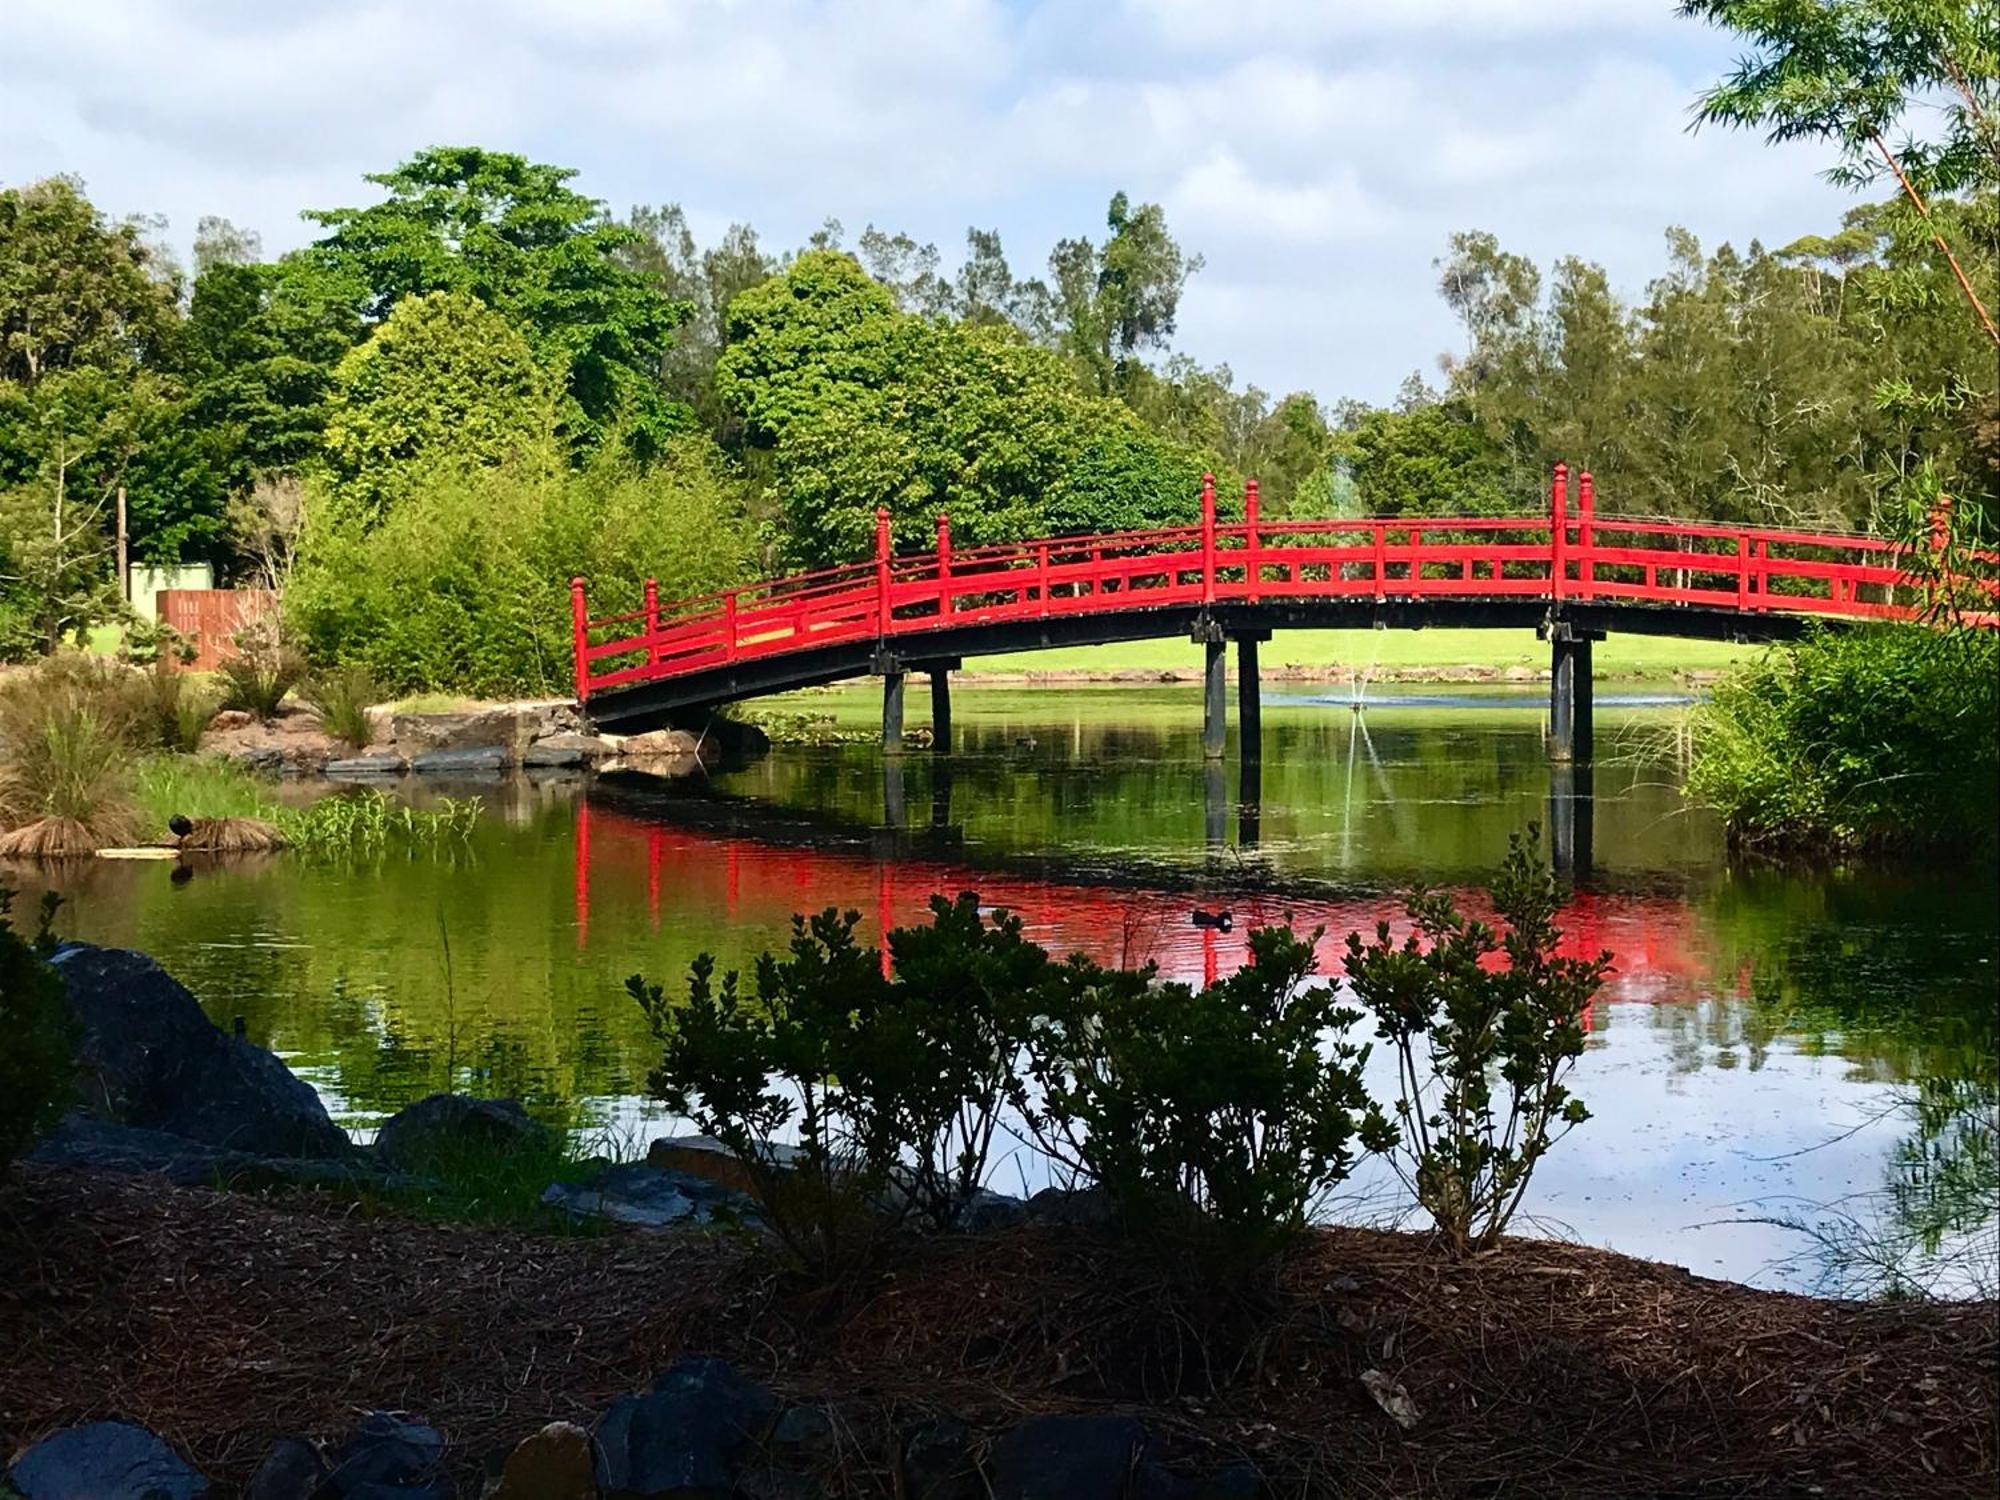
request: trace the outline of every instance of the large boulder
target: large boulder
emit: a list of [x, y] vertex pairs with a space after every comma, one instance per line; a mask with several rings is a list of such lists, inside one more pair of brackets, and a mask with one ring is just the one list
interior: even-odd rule
[[597, 1451], [597, 1478], [604, 1500], [664, 1500], [668, 1497], [726, 1496], [773, 1421], [779, 1404], [769, 1391], [739, 1374], [723, 1360], [686, 1356], [658, 1378], [650, 1392], [617, 1401], [600, 1419], [594, 1434]]
[[486, 1492], [486, 1500], [598, 1500], [594, 1452], [589, 1433], [574, 1424], [559, 1421], [551, 1423], [518, 1444], [507, 1456], [496, 1481]]
[[6, 1475], [9, 1485], [25, 1500], [200, 1500], [211, 1492], [207, 1481], [178, 1457], [164, 1441], [144, 1429], [128, 1423], [105, 1421], [64, 1429], [41, 1440], [23, 1452]]
[[554, 1139], [547, 1127], [529, 1117], [516, 1099], [486, 1100], [458, 1094], [438, 1093], [407, 1106], [380, 1124], [375, 1141], [376, 1153], [391, 1167], [420, 1172], [440, 1160], [464, 1155], [545, 1153], [553, 1149]]
[[[755, 1183], [745, 1163], [719, 1140], [704, 1134], [657, 1138], [649, 1144], [646, 1161], [650, 1166], [702, 1179], [740, 1194], [751, 1194]], [[780, 1170], [790, 1170], [800, 1158], [799, 1148], [784, 1143], [770, 1142], [763, 1147], [763, 1155]]]
[[608, 759], [617, 754], [617, 747], [609, 740], [599, 736], [580, 733], [560, 733], [537, 741], [527, 748], [523, 756], [523, 765], [529, 768], [547, 768], [575, 766]]
[[533, 741], [577, 728], [574, 710], [565, 703], [533, 701], [494, 705], [466, 711], [430, 714], [401, 713], [393, 716], [389, 728], [395, 751], [409, 761], [433, 753], [497, 748], [505, 764], [518, 765]]
[[64, 981], [68, 1012], [79, 1033], [82, 1101], [85, 1112], [113, 1122], [155, 1130], [261, 1157], [348, 1157], [355, 1151], [345, 1132], [333, 1122], [316, 1093], [270, 1052], [223, 1031], [208, 1019], [190, 992], [147, 954], [70, 942], [57, 951], [51, 962]]
[[1124, 1500], [1143, 1456], [1146, 1439], [1138, 1420], [1123, 1416], [1051, 1416], [1031, 1419], [1008, 1431], [996, 1445], [993, 1458], [993, 1494], [996, 1500]]

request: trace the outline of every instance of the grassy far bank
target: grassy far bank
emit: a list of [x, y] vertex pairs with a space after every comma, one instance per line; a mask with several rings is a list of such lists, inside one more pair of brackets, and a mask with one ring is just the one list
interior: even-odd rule
[[[1322, 670], [1344, 677], [1350, 672], [1385, 682], [1407, 676], [1547, 673], [1550, 649], [1530, 632], [1494, 629], [1444, 630], [1304, 630], [1283, 632], [1262, 647], [1260, 667], [1266, 677], [1293, 667]], [[963, 675], [969, 678], [1054, 673], [1174, 672], [1197, 675], [1202, 663], [1200, 648], [1177, 638], [1094, 646], [1062, 648], [968, 659]], [[1690, 673], [1713, 674], [1755, 657], [1763, 647], [1614, 634], [1594, 647], [1594, 675], [1602, 679], [1662, 679]]]

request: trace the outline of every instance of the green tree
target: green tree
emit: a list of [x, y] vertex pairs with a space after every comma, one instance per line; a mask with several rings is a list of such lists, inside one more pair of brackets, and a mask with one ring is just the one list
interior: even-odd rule
[[1050, 332], [1057, 346], [1069, 357], [1085, 390], [1106, 396], [1122, 390], [1144, 353], [1163, 347], [1175, 330], [1179, 305], [1187, 280], [1202, 268], [1202, 257], [1185, 253], [1168, 230], [1163, 209], [1157, 204], [1133, 205], [1121, 191], [1113, 196], [1106, 214], [1108, 234], [1101, 246], [1082, 236], [1061, 240], [1050, 254]]
[[748, 224], [732, 224], [715, 245], [699, 250], [678, 203], [656, 207], [636, 206], [626, 220], [635, 238], [620, 252], [621, 260], [675, 302], [688, 305], [690, 312], [662, 359], [661, 376], [668, 398], [691, 407], [701, 425], [726, 444], [740, 437], [731, 414], [723, 406], [715, 392], [715, 367], [727, 340], [727, 308], [738, 294], [767, 280], [777, 269], [775, 261], [760, 249], [756, 232]]
[[498, 314], [468, 294], [439, 292], [405, 298], [367, 340], [348, 354], [336, 370], [325, 433], [326, 459], [341, 498], [369, 518], [378, 518], [438, 469], [541, 461], [551, 451], [553, 410], [548, 378], [523, 337]]
[[1361, 514], [1382, 516], [1492, 514], [1521, 508], [1521, 496], [1510, 491], [1505, 454], [1474, 421], [1462, 401], [1431, 402], [1406, 410], [1369, 410], [1329, 440], [1354, 488], [1352, 508]]
[[[1932, 197], [2000, 187], [2000, 27], [1988, 0], [1684, 0], [1680, 13], [1733, 31], [1751, 46], [1728, 78], [1701, 96], [1697, 117], [1705, 122], [1766, 129], [1774, 142], [1808, 139], [1836, 144], [1843, 159], [1830, 176], [1863, 188], [1891, 174], [1952, 270], [1960, 295], [1990, 342], [2000, 346], [2000, 328], [1963, 265], [1930, 201]], [[1891, 136], [1908, 133], [1892, 147]]]
[[643, 459], [686, 424], [686, 411], [667, 399], [658, 377], [672, 334], [690, 310], [629, 264], [623, 253], [635, 242], [635, 230], [612, 221], [601, 203], [571, 188], [574, 171], [475, 147], [435, 147], [368, 181], [388, 190], [386, 200], [365, 208], [309, 211], [306, 217], [330, 231], [305, 254], [309, 261], [364, 288], [361, 313], [381, 322], [404, 297], [446, 291], [478, 298], [518, 327], [562, 386], [562, 427], [582, 451], [618, 435]]
[[877, 506], [889, 507], [898, 545], [925, 545], [940, 510], [950, 513], [955, 536], [969, 545], [1042, 534], [1052, 529], [1093, 531], [1193, 518], [1202, 463], [1194, 453], [1154, 436], [1122, 405], [1079, 394], [1062, 359], [997, 323], [970, 325], [910, 315], [848, 255], [814, 250], [798, 257], [782, 274], [731, 303], [728, 346], [718, 368], [718, 390], [743, 420], [747, 441], [771, 451], [786, 554], [797, 564], [827, 564], [867, 555]]
[[172, 342], [176, 328], [175, 287], [135, 223], [112, 224], [89, 203], [76, 179], [59, 177], [0, 192], [0, 380], [30, 387], [50, 374], [78, 368], [123, 369], [156, 362]]

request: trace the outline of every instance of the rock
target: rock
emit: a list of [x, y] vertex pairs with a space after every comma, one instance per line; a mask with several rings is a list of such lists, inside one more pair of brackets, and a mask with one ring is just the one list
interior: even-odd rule
[[407, 1421], [393, 1414], [379, 1411], [368, 1413], [347, 1440], [334, 1452], [328, 1487], [346, 1500], [360, 1500], [369, 1487], [424, 1486], [434, 1479], [445, 1448], [443, 1436], [429, 1425]]
[[751, 1198], [703, 1178], [641, 1162], [609, 1167], [584, 1183], [552, 1183], [540, 1200], [577, 1220], [597, 1220], [642, 1230], [657, 1230], [682, 1225], [755, 1222], [755, 1205]]
[[26, 1449], [7, 1473], [8, 1481], [24, 1500], [197, 1500], [210, 1494], [210, 1484], [152, 1433], [129, 1423], [105, 1421], [59, 1430]]
[[1021, 1199], [982, 1188], [974, 1191], [961, 1210], [957, 1228], [966, 1233], [990, 1233], [1013, 1228], [1028, 1221], [1029, 1205]]
[[245, 769], [262, 772], [280, 772], [286, 768], [286, 758], [283, 750], [276, 746], [249, 746], [237, 753], [235, 758]]
[[246, 728], [256, 721], [253, 715], [246, 710], [234, 709], [226, 709], [218, 712], [210, 718], [207, 729], [214, 732], [223, 732]]
[[[690, 1175], [746, 1195], [752, 1192], [753, 1184], [746, 1166], [728, 1147], [712, 1136], [691, 1135], [656, 1139], [648, 1146], [647, 1165]], [[774, 1164], [783, 1169], [791, 1167], [799, 1157], [798, 1148], [780, 1143], [768, 1143], [765, 1148]]]
[[523, 765], [529, 767], [551, 767], [576, 765], [609, 758], [618, 752], [611, 740], [599, 736], [565, 731], [533, 742], [524, 752]]
[[984, 1500], [988, 1492], [979, 1472], [971, 1432], [965, 1423], [953, 1418], [944, 1418], [918, 1428], [908, 1437], [903, 1456], [903, 1493], [910, 1500]]
[[315, 1446], [298, 1439], [281, 1439], [274, 1446], [252, 1477], [243, 1493], [243, 1500], [314, 1500], [329, 1473], [327, 1465]]
[[333, 1122], [315, 1092], [271, 1053], [215, 1026], [202, 1012], [194, 997], [155, 961], [143, 953], [68, 942], [51, 959], [64, 982], [68, 1013], [79, 1033], [85, 1111], [105, 1119], [262, 1156], [343, 1158], [355, 1151], [345, 1132]]
[[768, 1391], [716, 1359], [690, 1357], [682, 1359], [657, 1379], [651, 1392], [618, 1400], [599, 1421], [595, 1434], [598, 1485], [606, 1500], [659, 1500], [663, 1497], [725, 1496], [775, 1414], [777, 1403]]
[[636, 760], [698, 756], [702, 742], [696, 734], [681, 729], [661, 729], [624, 737], [616, 742], [617, 753], [621, 759]]
[[1136, 1419], [1120, 1416], [1055, 1416], [1030, 1419], [1005, 1434], [994, 1448], [994, 1500], [1121, 1500], [1143, 1455], [1146, 1434]]
[[552, 1151], [554, 1141], [549, 1129], [529, 1117], [516, 1099], [484, 1100], [463, 1095], [438, 1093], [407, 1106], [379, 1125], [374, 1150], [388, 1165], [419, 1172], [442, 1155], [470, 1152], [504, 1154]]
[[358, 779], [401, 776], [408, 768], [408, 762], [394, 752], [383, 752], [328, 760], [322, 768], [322, 774], [335, 779]]
[[1067, 1189], [1051, 1187], [1036, 1192], [1027, 1202], [1026, 1212], [1029, 1219], [1037, 1222], [1088, 1228], [1102, 1228], [1112, 1226], [1117, 1220], [1116, 1205], [1103, 1188]]
[[546, 701], [504, 704], [453, 713], [429, 714], [396, 714], [388, 725], [396, 752], [413, 761], [430, 753], [480, 749], [499, 750], [504, 764], [519, 764], [528, 746], [536, 740], [575, 727], [572, 709], [566, 718], [558, 717], [568, 706]]
[[588, 1432], [568, 1422], [552, 1422], [517, 1445], [507, 1456], [496, 1484], [487, 1491], [486, 1500], [595, 1500], [598, 1494], [593, 1448]]
[[409, 760], [409, 769], [419, 775], [456, 775], [500, 772], [508, 764], [507, 753], [500, 746], [474, 748], [435, 750], [417, 754]]
[[120, 1125], [73, 1110], [28, 1152], [26, 1159], [41, 1165], [154, 1176], [175, 1185], [256, 1188], [288, 1186], [388, 1189], [421, 1186], [422, 1179], [403, 1174], [381, 1172], [358, 1156], [331, 1159], [263, 1156], [211, 1145], [162, 1131]]
[[793, 1405], [785, 1408], [774, 1423], [766, 1440], [766, 1448], [773, 1458], [791, 1467], [808, 1469], [830, 1464], [838, 1455], [838, 1441], [833, 1421], [822, 1408], [804, 1405]]

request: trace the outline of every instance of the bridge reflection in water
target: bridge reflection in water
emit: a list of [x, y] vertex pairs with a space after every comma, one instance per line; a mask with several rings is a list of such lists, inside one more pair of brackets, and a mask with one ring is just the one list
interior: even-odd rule
[[[933, 763], [927, 815], [919, 826], [908, 819], [908, 773], [901, 760], [886, 758], [881, 767], [883, 826], [874, 828], [743, 798], [652, 784], [649, 778], [606, 778], [577, 803], [574, 849], [575, 927], [579, 948], [589, 945], [593, 903], [608, 900], [625, 910], [643, 900], [651, 927], [660, 928], [663, 884], [672, 881], [675, 905], [713, 912], [729, 926], [779, 927], [790, 914], [833, 907], [861, 911], [870, 941], [893, 927], [924, 921], [931, 896], [977, 890], [984, 905], [1021, 914], [1030, 937], [1052, 950], [1125, 966], [1154, 961], [1168, 977], [1209, 981], [1246, 961], [1248, 929], [1276, 922], [1325, 930], [1319, 948], [1321, 973], [1338, 974], [1345, 935], [1386, 919], [1398, 935], [1407, 930], [1400, 895], [1378, 891], [1355, 893], [1321, 882], [1289, 881], [1274, 889], [1242, 855], [1258, 847], [1260, 763], [1242, 763], [1233, 801], [1221, 763], [1202, 767], [1208, 859], [1198, 868], [1134, 868], [1129, 882], [1055, 856], [969, 858], [951, 812], [953, 786], [947, 757]], [[1662, 982], [1679, 994], [1704, 972], [1702, 945], [1686, 902], [1673, 895], [1595, 890], [1584, 884], [1564, 912], [1565, 952], [1586, 956], [1609, 948], [1617, 968], [1607, 998], [1662, 998]], [[1562, 768], [1551, 781], [1550, 823], [1559, 859], [1587, 871], [1590, 816], [1589, 770]], [[1229, 932], [1192, 924], [1196, 907], [1228, 908], [1234, 917]], [[1491, 916], [1483, 890], [1457, 893], [1467, 911]], [[1233, 852], [1225, 837], [1233, 815], [1238, 838]]]

